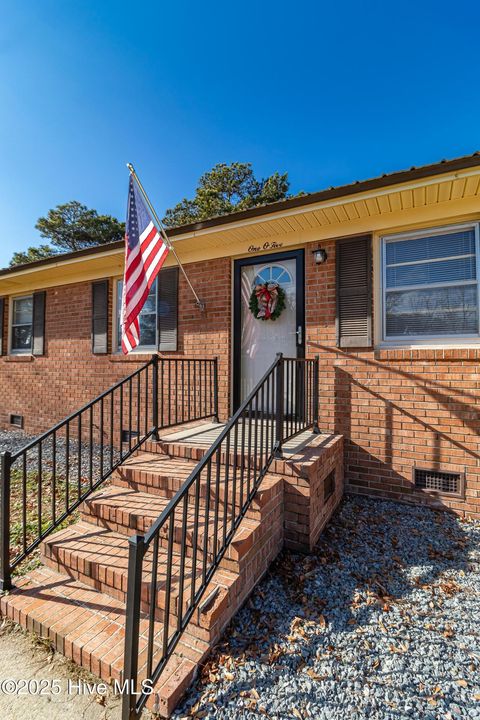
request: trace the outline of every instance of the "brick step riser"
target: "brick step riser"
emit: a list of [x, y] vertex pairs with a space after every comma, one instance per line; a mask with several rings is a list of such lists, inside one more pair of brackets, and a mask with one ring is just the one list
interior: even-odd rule
[[[175, 442], [164, 441], [160, 440], [158, 443], [154, 442], [147, 442], [142, 447], [142, 451], [148, 452], [158, 455], [198, 462], [203, 458], [210, 448], [191, 445]], [[231, 449], [227, 456], [224, 443], [220, 457], [220, 464], [225, 465], [229, 460], [229, 465], [233, 466], [236, 457], [236, 464], [239, 468], [242, 463], [242, 457], [245, 468], [247, 466], [249, 456], [252, 467], [254, 463], [255, 453], [249, 452], [251, 454], [238, 452], [235, 454]], [[257, 452], [257, 464], [259, 461], [259, 452]], [[238, 441], [240, 445], [240, 437]]]
[[[80, 512], [83, 520], [120, 533], [129, 537], [134, 534], [145, 534], [156, 519], [140, 514], [138, 510], [127, 511], [116, 505], [112, 507], [106, 502], [95, 502], [95, 496], [81, 505]], [[253, 540], [264, 527], [264, 521], [278, 502], [278, 494], [282, 491], [283, 485], [279, 480], [273, 487], [264, 492], [260, 490], [245, 513], [244, 519], [246, 523], [242, 539], [235, 537], [232, 548], [239, 549], [231, 557], [235, 559], [241, 556], [242, 542], [246, 542], [250, 532], [255, 533]], [[199, 530], [197, 541], [203, 548], [203, 537], [206, 503], [205, 499], [201, 498], [199, 522]], [[226, 516], [227, 520], [227, 532], [232, 528], [232, 511], [237, 518], [239, 510], [239, 503], [234, 508], [228, 503]], [[218, 537], [222, 536], [225, 513], [225, 507], [221, 504], [218, 509]], [[215, 499], [212, 492], [209, 507], [209, 529], [214, 521], [216, 511], [215, 504]], [[191, 547], [192, 539], [192, 530], [188, 529], [186, 536], [186, 545]], [[175, 541], [181, 543], [181, 529], [179, 525], [175, 530]], [[191, 511], [196, 502], [193, 496], [189, 505]], [[176, 518], [181, 521], [180, 509], [176, 514]], [[129, 483], [122, 486], [132, 489]], [[210, 542], [213, 551], [213, 536]]]
[[[66, 552], [62, 549], [56, 550], [55, 545], [44, 544], [43, 549], [42, 561], [49, 567], [60, 574], [64, 573], [99, 591], [125, 602], [126, 594], [127, 575], [110, 568], [107, 572], [92, 561], [85, 561], [81, 558], [77, 558], [74, 553]], [[271, 525], [280, 519], [280, 506], [277, 501], [277, 506], [263, 524], [265, 530], [258, 534], [256, 540], [243, 560], [234, 585], [239, 585], [248, 589], [248, 593], [252, 590], [256, 581], [254, 576], [249, 580], [249, 569], [268, 541]], [[148, 612], [150, 605], [149, 600], [150, 584], [145, 581], [142, 593], [142, 610]], [[190, 621], [207, 632], [201, 634], [202, 639], [210, 640], [208, 633], [209, 628], [202, 617], [198, 616]], [[165, 602], [164, 594], [160, 592], [158, 596], [159, 619], [163, 619], [162, 615]], [[177, 617], [178, 609], [176, 605], [171, 606], [172, 617]], [[222, 569], [232, 571], [228, 568], [220, 566], [216, 573], [215, 578], [221, 575]], [[188, 590], [185, 588], [184, 601], [188, 602]], [[197, 554], [200, 563], [201, 554], [199, 550]], [[229, 587], [228, 594], [232, 592]]]
[[[140, 492], [148, 493], [169, 500], [174, 497], [182, 485], [177, 480], [178, 487], [168, 487], [172, 482], [173, 478], [159, 477], [159, 486], [154, 486], [149, 480], [139, 477], [138, 473], [132, 473], [132, 476], [112, 476], [112, 484], [117, 487], [128, 488]], [[246, 517], [252, 520], [261, 520], [262, 516], [262, 493], [260, 492], [254, 499], [251, 504], [246, 513]], [[206, 502], [206, 495], [205, 488], [203, 486], [200, 493], [200, 506], [204, 509]], [[189, 493], [188, 500], [190, 506], [195, 505], [195, 496]], [[214, 499], [214, 491], [212, 488], [210, 508]], [[225, 493], [220, 491], [220, 500], [223, 501]], [[240, 496], [237, 494], [237, 508], [240, 503]]]
[[[235, 541], [230, 545], [220, 563], [220, 567], [230, 571], [240, 573], [248, 560], [251, 549], [260, 541], [266, 530], [262, 530], [263, 522], [257, 530], [253, 530], [253, 539], [245, 544], [247, 548], [243, 549], [240, 542], [236, 545]], [[137, 534], [143, 534], [148, 530], [148, 526], [142, 527], [145, 523], [139, 523], [140, 527], [123, 525], [111, 520], [88, 513], [81, 513], [81, 520], [90, 523], [99, 527], [123, 534], [127, 537]], [[190, 532], [186, 534], [185, 550], [187, 558], [193, 558], [193, 539]], [[181, 553], [181, 531], [179, 527], [174, 534], [173, 550], [177, 553]], [[203, 537], [199, 536], [197, 542], [197, 557], [203, 557], [204, 542]], [[159, 546], [164, 549], [168, 549], [167, 531], [161, 536]], [[210, 538], [207, 561], [213, 561], [213, 540]], [[219, 535], [219, 546], [222, 539]]]
[[[18, 624], [24, 629], [50, 641], [55, 650], [109, 684], [115, 680], [123, 682], [123, 662], [124, 634], [119, 635], [117, 643], [107, 655], [102, 654], [100, 642], [86, 650], [84, 642], [76, 642], [70, 633], [67, 638], [65, 631], [57, 632], [50, 616], [37, 611], [29, 613], [28, 605], [22, 610], [5, 599], [2, 605], [2, 614]], [[177, 648], [178, 655], [174, 675], [168, 682], [168, 691], [160, 694], [157, 687], [147, 702], [147, 708], [153, 710], [156, 702], [155, 711], [165, 718], [169, 717], [185, 692], [193, 681], [198, 667], [203, 663], [210, 653], [210, 647], [203, 641], [196, 638], [185, 630]], [[140, 665], [139, 674], [140, 683], [146, 673], [146, 668]], [[97, 624], [93, 628], [92, 636], [101, 631], [101, 626]]]
[[[209, 607], [202, 613], [198, 607], [194, 613], [188, 625], [190, 635], [196, 639], [212, 645], [218, 641], [223, 630], [237, 612], [240, 606], [252, 591], [260, 578], [266, 571], [269, 565], [281, 548], [279, 547], [275, 553], [261, 569], [260, 575], [255, 569], [258, 564], [258, 559], [251, 563], [252, 567], [244, 569], [233, 585], [227, 588], [222, 588], [212, 601], [213, 610]], [[94, 577], [89, 576], [54, 558], [42, 555], [42, 561], [44, 565], [61, 574], [65, 574], [100, 592], [126, 603], [126, 591], [117, 588]], [[141, 612], [148, 614], [150, 610], [150, 583], [144, 582], [142, 588], [140, 608]], [[178, 620], [178, 603], [177, 598], [172, 598], [169, 616], [169, 628], [172, 630], [176, 628]], [[164, 622], [166, 616], [164, 611], [165, 593], [158, 593], [158, 605], [154, 613], [156, 622]], [[185, 611], [189, 604], [191, 596], [189, 591], [185, 588], [183, 605]], [[256, 554], [261, 558], [272, 555], [268, 547], [264, 547]], [[207, 589], [202, 600], [207, 600], [209, 594]], [[221, 570], [221, 569], [216, 571], [215, 578]]]
[[[67, 575], [100, 592], [126, 603], [126, 591], [115, 587], [94, 577], [85, 574], [78, 570], [73, 568], [66, 563], [42, 554], [41, 559], [44, 565], [61, 574]], [[208, 627], [203, 627], [210, 622], [204, 618], [198, 609], [190, 621], [189, 629], [192, 636], [210, 644], [215, 642], [219, 636], [218, 623], [217, 619]], [[148, 600], [150, 589], [149, 583], [145, 582], [142, 587], [140, 611], [148, 615], [150, 608], [150, 604]], [[155, 611], [155, 620], [161, 622], [165, 620], [165, 613], [162, 606], [166, 600], [164, 594], [159, 594], [157, 607]], [[169, 628], [175, 628], [178, 620], [177, 609], [177, 598], [172, 598], [169, 624]], [[231, 604], [227, 592], [218, 598], [221, 612], [226, 612]], [[184, 598], [184, 605], [187, 606], [190, 596], [189, 592], [185, 591]], [[232, 609], [226, 622], [231, 618], [236, 611], [236, 605], [232, 603]]]
[[[258, 548], [262, 546], [264, 539], [270, 532], [270, 524], [278, 519], [280, 514], [280, 507], [274, 498], [263, 508], [262, 520], [258, 526], [250, 530], [244, 540], [234, 537], [220, 563], [220, 567], [232, 572], [241, 573], [256, 553]], [[81, 519], [99, 527], [123, 534], [127, 537], [137, 533], [142, 534], [148, 529], [145, 523], [133, 523], [134, 527], [118, 524], [107, 519], [84, 513]], [[193, 558], [193, 537], [190, 531], [186, 534], [185, 543], [186, 558]], [[181, 528], [175, 528], [173, 550], [177, 553], [181, 553]], [[204, 537], [199, 534], [197, 541], [197, 558], [203, 558]], [[159, 544], [161, 548], [168, 549], [167, 529], [160, 538]], [[213, 561], [213, 538], [210, 538], [207, 556], [207, 562]], [[223, 541], [221, 533], [219, 534], [218, 548]], [[240, 524], [237, 534], [242, 532], [242, 525]], [[228, 529], [232, 528], [230, 523]]]

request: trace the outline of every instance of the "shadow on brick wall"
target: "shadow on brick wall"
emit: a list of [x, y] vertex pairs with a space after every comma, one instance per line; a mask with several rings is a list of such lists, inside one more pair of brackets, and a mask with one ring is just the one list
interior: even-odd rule
[[[321, 369], [320, 382], [324, 384], [324, 397], [331, 393], [330, 412], [334, 433], [344, 434], [347, 489], [417, 502], [424, 502], [448, 509], [440, 496], [414, 488], [411, 476], [413, 466], [462, 472], [466, 469], [471, 483], [469, 497], [474, 502], [480, 455], [478, 451], [478, 434], [480, 430], [479, 397], [474, 376], [471, 380], [471, 388], [465, 387], [466, 381], [450, 387], [429, 376], [435, 371], [435, 362], [429, 363], [428, 373], [408, 372], [391, 364], [382, 363], [362, 354], [348, 353], [337, 348], [311, 343], [311, 347], [321, 352]], [[451, 496], [448, 500], [448, 507], [455, 503], [458, 509], [462, 500]], [[437, 372], [445, 373], [449, 365], [444, 365]], [[475, 376], [475, 367], [468, 371]]]

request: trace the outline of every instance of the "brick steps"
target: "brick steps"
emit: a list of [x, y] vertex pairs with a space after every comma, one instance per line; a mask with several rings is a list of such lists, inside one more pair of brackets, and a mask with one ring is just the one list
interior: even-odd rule
[[[157, 495], [168, 499], [172, 498], [198, 464], [193, 461], [177, 458], [173, 458], [160, 453], [140, 453], [125, 462], [112, 476], [112, 484], [117, 487], [129, 488], [152, 495]], [[261, 510], [264, 504], [270, 500], [272, 487], [278, 482], [279, 477], [268, 475], [263, 481], [247, 512], [246, 518], [261, 519]], [[244, 479], [242, 495], [240, 491], [240, 472], [237, 471], [236, 500], [237, 506], [245, 499], [248, 489], [246, 475]], [[220, 500], [225, 500], [225, 468], [221, 465], [220, 476], [219, 496]], [[203, 504], [206, 496], [207, 484], [206, 475], [201, 482], [200, 498]], [[231, 502], [231, 497], [233, 490], [232, 470], [230, 470], [227, 497], [227, 502]], [[215, 497], [215, 480], [212, 470], [211, 489], [211, 497]], [[189, 502], [193, 503], [195, 499], [193, 490], [189, 495]]]
[[[124, 602], [126, 598], [128, 574], [128, 540], [126, 536], [85, 522], [79, 522], [50, 536], [42, 545], [42, 560], [47, 566], [60, 573], [64, 573], [101, 592], [106, 593]], [[232, 596], [238, 595], [239, 575], [220, 568], [206, 591], [206, 598], [215, 592], [215, 601], [203, 612], [199, 611], [192, 619], [191, 623], [204, 630], [199, 634], [207, 640], [213, 640], [218, 634], [218, 620], [226, 613]], [[199, 553], [194, 566], [191, 558], [186, 558], [182, 610], [188, 606], [193, 584], [196, 592], [201, 585], [202, 571], [202, 557]], [[159, 548], [156, 603], [158, 620], [164, 619], [167, 558], [166, 548]], [[174, 552], [172, 556], [173, 565], [171, 595], [171, 615], [170, 622], [174, 623], [180, 610], [180, 582], [178, 578], [180, 565], [180, 554]], [[151, 547], [145, 556], [142, 583], [142, 608], [146, 613], [150, 606], [151, 574], [153, 552]]]
[[[82, 520], [127, 536], [137, 533], [144, 534], [169, 503], [167, 498], [133, 490], [114, 486], [95, 494], [83, 504], [81, 512]], [[236, 533], [220, 566], [229, 570], [240, 571], [241, 563], [256, 540], [260, 531], [260, 520], [245, 518]], [[197, 548], [202, 552], [207, 539], [210, 560], [223, 538], [223, 523], [226, 511], [228, 521], [231, 517], [232, 505], [219, 504], [217, 515], [217, 543], [214, 542], [215, 536], [213, 528], [215, 515], [215, 507], [210, 507], [207, 528], [205, 528], [206, 513], [203, 505], [198, 513], [198, 529], [196, 534]], [[193, 503], [187, 510], [187, 528], [185, 536], [187, 554], [190, 558], [193, 553], [195, 518]], [[181, 549], [182, 529], [178, 524], [174, 531], [174, 548], [178, 553]], [[161, 547], [167, 547], [168, 526], [165, 526], [161, 534]], [[228, 529], [232, 526], [229, 522]]]
[[[44, 565], [18, 581], [16, 590], [2, 599], [1, 611], [27, 628], [49, 638], [58, 650], [105, 680], [122, 679], [125, 608], [128, 571], [128, 537], [136, 533], [143, 535], [196, 467], [196, 460], [156, 453], [137, 453], [115, 472], [109, 485], [93, 495], [80, 506], [81, 521], [45, 538], [41, 548]], [[197, 668], [281, 549], [283, 542], [284, 480], [279, 475], [268, 475], [264, 479], [207, 589], [149, 702], [151, 708], [167, 718], [192, 681]], [[176, 629], [179, 616], [190, 604], [193, 591], [198, 590], [204, 569], [208, 569], [213, 557], [215, 534], [215, 503], [209, 502], [209, 515], [206, 523], [207, 487], [206, 478], [200, 484], [196, 557], [194, 553], [194, 490], [188, 494], [184, 582], [180, 581], [183, 505], [178, 509], [173, 535], [171, 599], [168, 618], [169, 634]], [[158, 569], [154, 600], [155, 646], [159, 648], [166, 619], [166, 592], [167, 544], [165, 534], [161, 534], [158, 552]], [[147, 551], [144, 559], [141, 594], [140, 681], [146, 672], [146, 614], [150, 607], [153, 544]], [[220, 466], [218, 502], [220, 522], [217, 537], [223, 540], [223, 519], [226, 514], [231, 521], [233, 484], [231, 468], [227, 490], [224, 466]], [[235, 513], [247, 494], [246, 482], [241, 494], [236, 478]], [[212, 471], [210, 500], [215, 495], [217, 483]]]
[[[45, 567], [41, 567], [24, 577], [18, 579], [15, 590], [0, 599], [1, 613], [28, 630], [48, 639], [56, 650], [107, 682], [122, 681], [124, 642], [125, 604], [107, 594], [100, 593], [76, 580], [57, 573]], [[186, 631], [183, 635], [160, 680], [155, 687], [155, 691], [148, 704], [165, 717], [171, 713], [185, 691], [191, 683], [198, 665], [206, 658], [210, 649], [209, 644], [192, 636]], [[142, 618], [140, 626], [140, 658], [146, 657], [146, 619]], [[139, 671], [140, 680], [145, 677], [146, 666], [141, 659]], [[155, 640], [158, 655], [160, 634]]]
[[[163, 455], [173, 459], [181, 459], [187, 461], [192, 461], [196, 464], [202, 459], [209, 449], [208, 445], [189, 443], [188, 439], [182, 440], [169, 440], [161, 439], [158, 441], [146, 441], [144, 448], [145, 452], [156, 455]], [[224, 448], [220, 456], [221, 463], [224, 464], [228, 457], [230, 465], [234, 463], [235, 453], [231, 447], [228, 456]], [[236, 455], [238, 465], [240, 464], [242, 455], [239, 451]], [[255, 453], [252, 445], [250, 456], [252, 463]], [[248, 456], [246, 452], [244, 456], [245, 463]], [[257, 448], [258, 453], [260, 448]]]

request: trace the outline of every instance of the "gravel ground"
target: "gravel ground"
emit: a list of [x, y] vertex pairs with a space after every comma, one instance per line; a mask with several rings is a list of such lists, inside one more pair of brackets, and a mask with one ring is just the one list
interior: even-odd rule
[[359, 498], [347, 498], [333, 519], [314, 556], [283, 554], [232, 624], [226, 636], [174, 718], [255, 718], [376, 719], [421, 718], [432, 719], [480, 718], [480, 522], [469, 522], [425, 508]]
[[0, 430], [0, 452], [9, 451], [12, 453], [17, 451], [32, 440], [35, 438], [32, 436], [28, 435], [22, 431], [18, 430]]
[[[90, 444], [82, 442], [81, 447], [81, 469], [83, 478], [89, 477], [91, 463], [94, 481], [100, 477], [100, 471], [101, 449], [99, 445], [92, 445], [92, 456], [90, 460]], [[22, 431], [11, 430], [5, 431], [0, 431], [0, 452], [7, 451], [14, 453], [36, 438], [28, 435]], [[66, 439], [58, 435], [56, 439], [55, 456], [56, 471], [60, 477], [65, 474], [66, 460]], [[53, 440], [49, 438], [42, 442], [42, 466], [45, 472], [53, 468]], [[78, 461], [78, 442], [70, 437], [69, 444], [69, 461], [71, 478], [76, 476]], [[38, 448], [36, 447], [27, 452], [28, 463], [26, 468], [30, 472], [35, 472], [38, 467]], [[110, 462], [110, 448], [105, 446], [103, 451], [104, 461], [104, 468], [108, 469]], [[21, 469], [21, 458], [13, 464], [13, 469]], [[113, 462], [117, 461], [119, 457], [117, 449], [113, 450]]]
[[[67, 475], [67, 444], [65, 438], [58, 436], [54, 445], [51, 436], [42, 441], [41, 486], [42, 503], [41, 508], [41, 525], [44, 532], [51, 528], [67, 506], [67, 498], [70, 507], [82, 493], [87, 492], [91, 483], [96, 484], [111, 466], [110, 447], [104, 447], [102, 468], [102, 448], [97, 445], [90, 446], [84, 442], [79, 449], [79, 442], [70, 437], [68, 445], [69, 471]], [[24, 543], [28, 546], [38, 538], [39, 510], [38, 495], [40, 475], [38, 445], [27, 452], [26, 475], [23, 474], [23, 454], [12, 464], [11, 483], [11, 538], [10, 553], [12, 561], [20, 556], [23, 551]], [[0, 431], [0, 452], [7, 450], [14, 453], [23, 448], [34, 438], [21, 431]], [[17, 566], [14, 574], [23, 574], [39, 564], [40, 551], [38, 547], [24, 562]], [[78, 511], [74, 511], [58, 528], [64, 527], [77, 521], [79, 517]], [[114, 449], [112, 462], [118, 462], [118, 453]], [[79, 450], [81, 461], [79, 470]], [[55, 504], [52, 499], [55, 492]]]

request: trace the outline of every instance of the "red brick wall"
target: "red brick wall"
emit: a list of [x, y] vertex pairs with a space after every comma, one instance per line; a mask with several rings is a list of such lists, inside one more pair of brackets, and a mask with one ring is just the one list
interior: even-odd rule
[[[345, 435], [345, 475], [347, 491], [420, 502], [430, 502], [480, 517], [480, 453], [479, 442], [480, 420], [480, 352], [475, 350], [341, 350], [335, 346], [335, 245], [334, 241], [322, 244], [328, 251], [328, 263], [318, 266], [314, 264], [311, 252], [313, 245], [306, 248], [306, 326], [308, 355], [320, 355], [320, 429]], [[465, 501], [442, 497], [435, 501], [430, 494], [413, 489], [412, 470], [414, 466], [466, 473]]]
[[[322, 243], [329, 253], [325, 265], [315, 266], [311, 252], [313, 245], [306, 246], [306, 334], [308, 355], [320, 355], [320, 406], [322, 430], [343, 434], [345, 438], [345, 473], [347, 490], [413, 501], [432, 502], [431, 495], [414, 490], [412, 483], [412, 466], [466, 472], [466, 501], [441, 498], [438, 504], [480, 516], [479, 432], [480, 428], [480, 353], [474, 350], [416, 351], [339, 350], [335, 345], [335, 243]], [[91, 285], [87, 283], [48, 289], [47, 294], [46, 325], [46, 356], [39, 358], [0, 358], [0, 423], [5, 426], [10, 412], [24, 414], [28, 433], [44, 430], [147, 360], [149, 356], [132, 357], [126, 361], [117, 355], [91, 356]], [[188, 265], [189, 275], [207, 307], [205, 315], [198, 313], [184, 278], [180, 275], [179, 354], [194, 357], [219, 356], [220, 414], [224, 419], [228, 415], [231, 335], [231, 260], [225, 258]]]
[[[151, 355], [132, 355], [127, 359], [117, 354], [93, 355], [91, 351], [91, 283], [80, 283], [46, 289], [45, 355], [41, 357], [23, 356], [4, 356], [0, 358], [0, 427], [8, 427], [9, 413], [22, 414], [25, 419], [25, 430], [29, 433], [42, 432], [61, 419], [146, 362]], [[183, 276], [179, 277], [178, 353], [164, 353], [168, 357], [184, 356], [205, 358], [219, 356], [219, 407], [221, 417], [226, 418], [229, 409], [228, 372], [230, 357], [230, 292], [226, 293], [220, 305], [216, 283], [221, 280], [229, 288], [231, 263], [228, 258], [189, 265], [189, 276], [200, 297], [206, 301], [206, 312], [201, 314], [194, 304], [194, 300]], [[8, 309], [5, 309], [4, 349], [7, 348]], [[111, 347], [111, 323], [109, 323], [109, 346]]]

